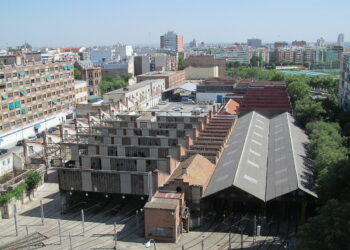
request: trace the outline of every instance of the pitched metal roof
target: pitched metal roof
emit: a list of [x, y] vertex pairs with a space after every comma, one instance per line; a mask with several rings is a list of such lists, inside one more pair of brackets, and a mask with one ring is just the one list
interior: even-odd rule
[[304, 132], [294, 124], [294, 118], [288, 113], [284, 113], [273, 118], [269, 119], [253, 111], [242, 117], [238, 120], [237, 124], [226, 145], [223, 153], [212, 177], [204, 196], [208, 196], [232, 186], [234, 186], [250, 194], [265, 202], [296, 190], [300, 189], [316, 197], [316, 195], [312, 190], [313, 186], [312, 173], [309, 169], [309, 164], [304, 145], [309, 141]]

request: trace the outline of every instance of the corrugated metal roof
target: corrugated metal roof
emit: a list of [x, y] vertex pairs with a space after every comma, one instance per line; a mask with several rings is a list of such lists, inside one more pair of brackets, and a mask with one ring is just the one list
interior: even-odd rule
[[266, 201], [270, 200], [299, 189], [303, 190], [311, 195], [316, 196], [312, 189], [314, 185], [312, 172], [309, 168], [310, 161], [307, 159], [305, 145], [309, 140], [303, 131], [295, 125], [294, 118], [288, 113], [284, 113], [273, 118], [269, 119], [253, 111], [244, 116], [239, 119], [235, 128], [229, 139], [204, 196], [208, 196], [233, 186], [237, 187], [261, 200]]

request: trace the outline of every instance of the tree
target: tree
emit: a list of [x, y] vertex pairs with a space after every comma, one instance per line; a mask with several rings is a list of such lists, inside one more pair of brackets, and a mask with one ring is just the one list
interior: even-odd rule
[[252, 59], [251, 57], [250, 62], [251, 66], [255, 67], [259, 67], [261, 66], [263, 61], [261, 57], [257, 56], [252, 56]]
[[341, 249], [349, 249], [350, 243], [350, 203], [345, 201], [338, 201], [333, 199], [328, 201], [323, 207], [318, 210], [318, 215], [312, 218], [300, 228], [302, 229], [297, 233], [297, 249], [304, 250], [318, 250]]
[[317, 184], [317, 192], [321, 198], [325, 201], [330, 199], [334, 199], [350, 201], [350, 184], [349, 180], [350, 174], [350, 164], [349, 159], [350, 158], [346, 157], [342, 159], [344, 160], [339, 160], [333, 165], [328, 169], [328, 173], [319, 177]]
[[297, 100], [298, 101], [310, 97], [311, 92], [311, 88], [305, 83], [300, 81], [295, 81], [288, 84], [287, 88], [293, 107]]
[[311, 157], [314, 161], [315, 173], [315, 177], [317, 178], [317, 182], [325, 176], [328, 175], [329, 170], [340, 161], [346, 160], [347, 158], [348, 150], [344, 147], [345, 139], [340, 133], [341, 131], [339, 124], [335, 123], [322, 122], [318, 121], [316, 122], [311, 122], [306, 125], [306, 131], [309, 136], [310, 140], [309, 147]]
[[323, 108], [320, 102], [313, 101], [308, 97], [303, 98], [305, 99], [298, 100], [296, 101], [295, 106], [295, 116], [298, 123], [304, 128], [306, 124], [310, 122], [315, 121], [322, 119], [326, 112]]
[[132, 78], [132, 74], [130, 73], [125, 72], [125, 73], [120, 74], [120, 76], [126, 84], [127, 82], [128, 84], [129, 79]]
[[327, 114], [326, 116], [328, 120], [334, 122], [336, 118], [339, 114], [341, 111], [341, 109], [339, 105], [339, 101], [338, 96], [337, 96], [333, 94], [328, 94], [325, 99], [322, 99], [322, 105]]
[[41, 176], [39, 172], [35, 170], [30, 170], [32, 171], [29, 171], [25, 180], [27, 191], [31, 191], [35, 189], [37, 187], [41, 180]]
[[127, 83], [120, 77], [113, 78], [110, 76], [104, 76], [102, 79], [102, 80], [99, 87], [102, 95], [105, 93], [121, 88], [127, 86]]
[[178, 63], [178, 70], [183, 70], [185, 67], [185, 61], [183, 56], [179, 56]]
[[74, 78], [77, 79], [81, 79], [81, 75], [82, 75], [80, 70], [76, 68], [74, 68]]

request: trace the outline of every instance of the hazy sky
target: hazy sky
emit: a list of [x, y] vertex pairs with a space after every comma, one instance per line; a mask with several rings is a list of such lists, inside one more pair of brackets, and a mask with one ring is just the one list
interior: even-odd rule
[[324, 37], [326, 41], [336, 41], [338, 33], [344, 33], [346, 42], [350, 40], [350, 0], [201, 0], [175, 0], [169, 1], [145, 0], [0, 0], [1, 15], [0, 28], [0, 47], [19, 45], [26, 41], [35, 46], [69, 46], [110, 45], [118, 42], [130, 44], [145, 44], [149, 43], [158, 44], [160, 35], [171, 30], [183, 35], [186, 43], [195, 38], [199, 41], [210, 42], [245, 42], [247, 38], [259, 37], [265, 42], [280, 40], [290, 41], [295, 40], [304, 40], [312, 42], [320, 37]]

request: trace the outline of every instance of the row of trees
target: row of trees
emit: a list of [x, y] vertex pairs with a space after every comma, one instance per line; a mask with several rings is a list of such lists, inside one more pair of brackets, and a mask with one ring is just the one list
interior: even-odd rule
[[[350, 166], [348, 144], [346, 135], [350, 135], [347, 128], [350, 127], [350, 121], [349, 114], [340, 110], [335, 90], [328, 89], [329, 92], [326, 97], [313, 99], [310, 95], [311, 93], [310, 82], [317, 82], [312, 79], [305, 82], [297, 78], [287, 83], [287, 87], [294, 109], [295, 117], [300, 126], [304, 127], [309, 137], [310, 141], [308, 147], [313, 163], [316, 186], [316, 191], [319, 197], [321, 204], [317, 211], [317, 215], [309, 219], [307, 223], [303, 225], [297, 234], [298, 245], [298, 249], [308, 250], [337, 249], [349, 249], [350, 243]], [[319, 78], [319, 82], [327, 82], [327, 79]]]
[[330, 93], [334, 93], [334, 94], [338, 93], [338, 87], [339, 81], [335, 78], [327, 76], [318, 77], [314, 77], [303, 75], [290, 75], [284, 74], [276, 70], [264, 70], [258, 67], [254, 67], [240, 66], [239, 67], [229, 66], [233, 63], [228, 63], [227, 75], [233, 77], [240, 77], [246, 79], [266, 80], [275, 81], [284, 81], [288, 84], [295, 81], [302, 82], [306, 84], [313, 89], [317, 89], [324, 90]]

